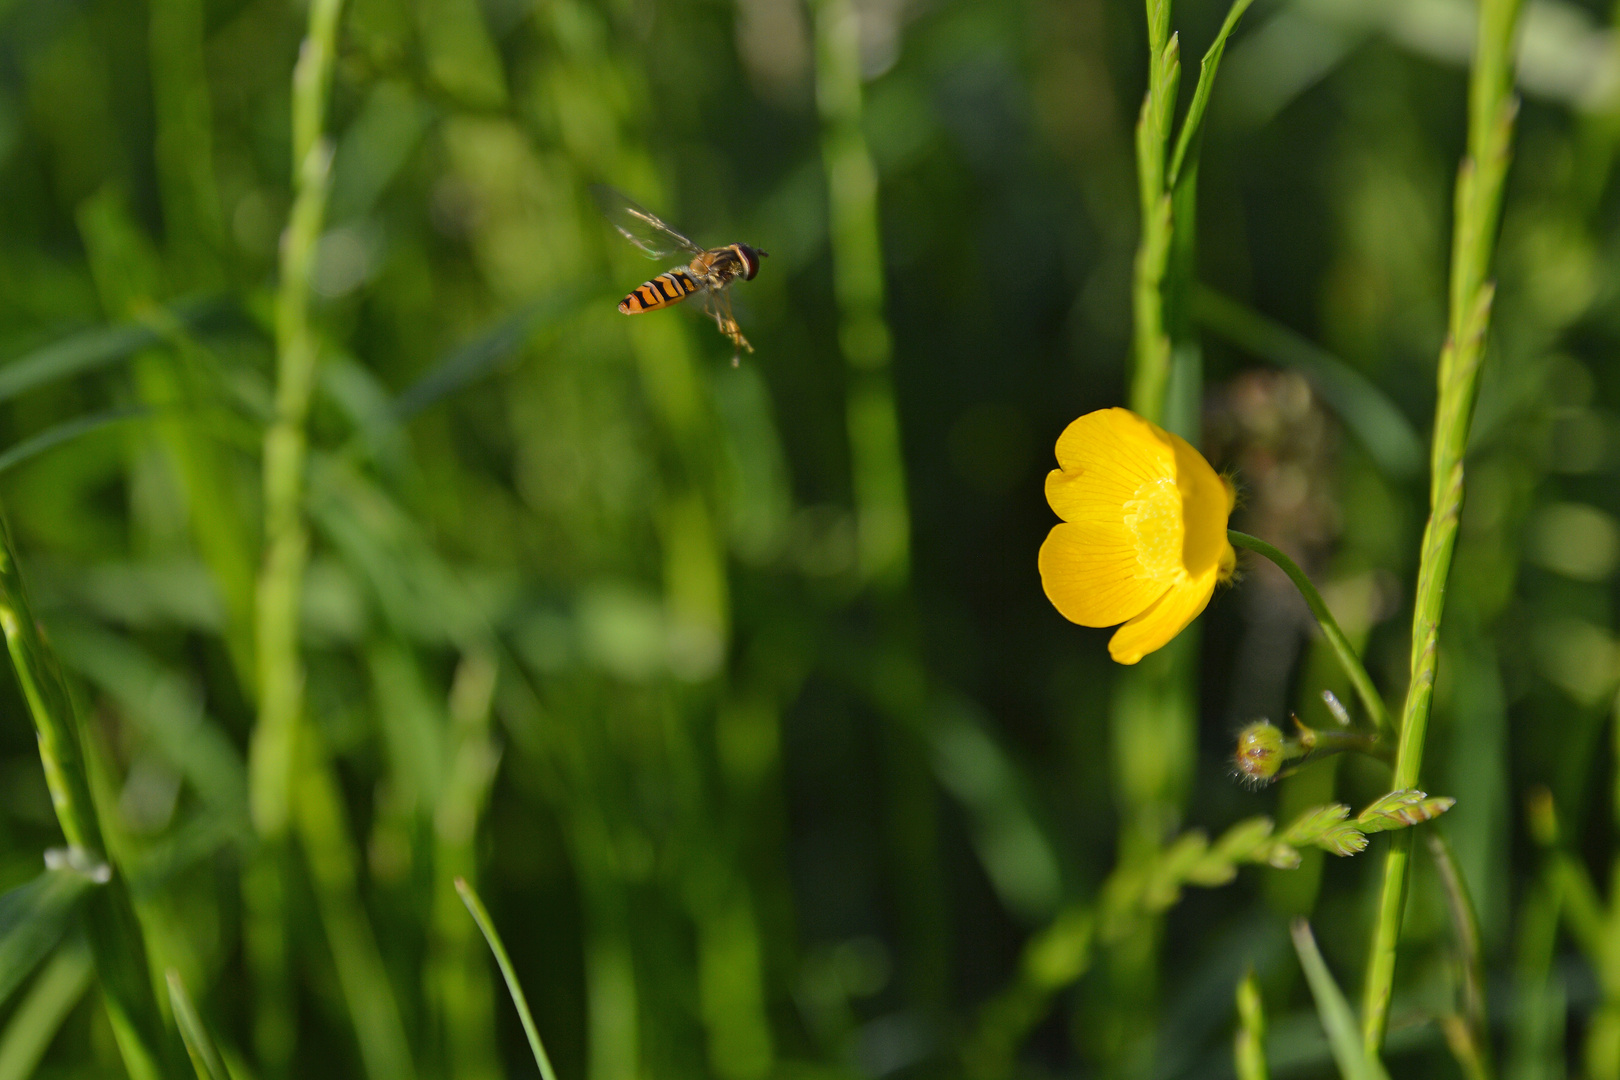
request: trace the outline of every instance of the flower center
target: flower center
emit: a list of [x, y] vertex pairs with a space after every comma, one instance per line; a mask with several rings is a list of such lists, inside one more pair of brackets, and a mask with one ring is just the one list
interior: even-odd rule
[[1139, 566], [1135, 576], [1142, 579], [1168, 581], [1176, 578], [1183, 570], [1183, 551], [1184, 529], [1182, 497], [1175, 480], [1170, 477], [1159, 477], [1137, 489], [1136, 497], [1124, 503], [1124, 522], [1132, 536]]

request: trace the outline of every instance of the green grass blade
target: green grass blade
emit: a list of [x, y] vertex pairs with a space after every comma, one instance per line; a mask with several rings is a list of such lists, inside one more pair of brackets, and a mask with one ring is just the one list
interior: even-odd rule
[[1295, 919], [1291, 926], [1293, 941], [1317, 1006], [1318, 1013], [1329, 1040], [1331, 1050], [1344, 1080], [1390, 1080], [1379, 1060], [1364, 1050], [1359, 1026], [1348, 1002], [1334, 980], [1319, 952], [1307, 920]]
[[1190, 152], [1195, 160], [1197, 155], [1197, 140], [1219, 66], [1228, 40], [1253, 0], [1234, 0], [1215, 39], [1201, 61], [1200, 72], [1192, 101], [1178, 137], [1168, 173], [1168, 186], [1175, 186]]
[[464, 388], [489, 372], [542, 328], [551, 326], [572, 315], [586, 298], [597, 290], [575, 285], [528, 305], [497, 323], [477, 338], [453, 350], [425, 373], [394, 400], [393, 411], [397, 420], [407, 420], [444, 398]]
[[488, 943], [502, 974], [521, 1021], [536, 1061], [544, 1080], [556, 1080], [555, 1074], [536, 1028], [524, 994], [503, 944], [484, 906], [474, 890], [463, 878], [457, 878], [454, 885]]
[[6, 471], [56, 446], [80, 436], [112, 424], [149, 415], [151, 410], [143, 406], [125, 406], [104, 411], [58, 424], [18, 443], [0, 454], [0, 472]]
[[[8, 400], [37, 386], [123, 361], [144, 349], [162, 343], [164, 338], [157, 321], [148, 320], [96, 327], [73, 333], [28, 352], [0, 366], [0, 401]], [[166, 317], [181, 325], [193, 325], [216, 312], [221, 305], [216, 298], [181, 304], [166, 311]]]
[[93, 971], [91, 957], [82, 940], [75, 940], [58, 950], [22, 999], [0, 1036], [0, 1080], [27, 1080], [36, 1075], [37, 1066], [65, 1020], [89, 988]]
[[0, 896], [0, 1002], [4, 1002], [40, 960], [56, 946], [66, 929], [70, 916], [93, 882], [87, 875], [70, 869], [55, 869], [46, 871], [31, 881]]
[[179, 972], [171, 967], [165, 974], [176, 1024], [185, 1043], [188, 1054], [200, 1080], [232, 1080], [212, 1039], [185, 988]]
[[161, 338], [154, 329], [142, 324], [127, 323], [100, 327], [76, 333], [32, 351], [0, 367], [0, 401], [8, 400], [36, 386], [108, 365], [126, 359], [142, 349], [158, 344]]
[[1267, 362], [1299, 371], [1326, 405], [1333, 411], [1386, 473], [1399, 478], [1418, 476], [1427, 458], [1420, 437], [1403, 412], [1370, 380], [1329, 352], [1286, 327], [1207, 286], [1197, 287], [1192, 298], [1193, 316], [1206, 329]]

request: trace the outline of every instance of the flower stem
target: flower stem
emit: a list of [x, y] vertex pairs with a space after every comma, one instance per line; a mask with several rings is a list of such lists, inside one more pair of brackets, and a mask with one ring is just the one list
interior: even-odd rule
[[1390, 732], [1391, 724], [1386, 708], [1363, 664], [1318, 591], [1300, 567], [1288, 556], [1273, 545], [1245, 533], [1229, 529], [1228, 537], [1232, 545], [1256, 552], [1276, 564], [1297, 587], [1310, 608], [1325, 636], [1380, 733]]
[[[1464, 490], [1464, 460], [1494, 289], [1488, 278], [1510, 150], [1516, 101], [1512, 93], [1513, 43], [1523, 0], [1481, 0], [1474, 66], [1470, 76], [1468, 148], [1458, 174], [1455, 198], [1448, 335], [1439, 359], [1438, 396], [1431, 454], [1431, 512], [1424, 534], [1413, 615], [1411, 676], [1400, 727], [1393, 789], [1417, 787], [1435, 679], [1438, 634]], [[1388, 853], [1363, 996], [1363, 1041], [1370, 1054], [1381, 1045], [1386, 1027], [1411, 849], [1410, 833], [1396, 839]]]

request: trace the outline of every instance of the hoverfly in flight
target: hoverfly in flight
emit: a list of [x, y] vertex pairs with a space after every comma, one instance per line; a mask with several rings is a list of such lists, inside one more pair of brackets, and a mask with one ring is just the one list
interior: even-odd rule
[[721, 333], [734, 343], [734, 366], [741, 350], [754, 351], [733, 316], [729, 288], [736, 279], [753, 280], [767, 252], [739, 243], [706, 250], [615, 189], [597, 184], [591, 190], [606, 217], [624, 237], [650, 258], [663, 258], [678, 252], [692, 256], [689, 263], [673, 268], [643, 283], [623, 298], [617, 309], [624, 314], [636, 314], [676, 304], [698, 291], [704, 292], [704, 312], [713, 317]]

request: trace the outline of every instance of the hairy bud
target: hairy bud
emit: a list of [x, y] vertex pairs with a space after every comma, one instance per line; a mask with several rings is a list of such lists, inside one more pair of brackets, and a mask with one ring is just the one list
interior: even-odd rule
[[1234, 761], [1235, 768], [1242, 778], [1257, 785], [1266, 784], [1275, 778], [1285, 759], [1285, 741], [1282, 731], [1265, 719], [1246, 726], [1238, 735]]

